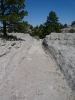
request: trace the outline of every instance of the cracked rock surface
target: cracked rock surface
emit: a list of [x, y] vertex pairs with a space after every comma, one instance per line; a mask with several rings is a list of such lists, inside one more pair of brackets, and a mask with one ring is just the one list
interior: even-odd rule
[[52, 53], [52, 55], [56, 62], [59, 67], [63, 73], [69, 85], [75, 94], [75, 33], [52, 33], [46, 37], [43, 42], [44, 45], [49, 52], [51, 55]]
[[[71, 90], [67, 84], [67, 83], [63, 75], [59, 69], [55, 61], [52, 56], [47, 54], [46, 52], [43, 48], [42, 45], [42, 41], [40, 40], [33, 39], [33, 38], [26, 34], [27, 35], [22, 36], [25, 41], [6, 41], [0, 40], [0, 100], [75, 100]], [[19, 37], [21, 35], [20, 33]]]

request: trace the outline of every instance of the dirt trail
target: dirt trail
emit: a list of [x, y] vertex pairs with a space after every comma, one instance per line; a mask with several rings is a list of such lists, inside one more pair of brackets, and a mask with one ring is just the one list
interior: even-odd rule
[[15, 46], [10, 49], [8, 45], [7, 46], [10, 50], [10, 52], [6, 55], [4, 55], [4, 60], [3, 57], [0, 57], [0, 100], [73, 100], [73, 95], [72, 97], [71, 91], [66, 82], [63, 75], [62, 74], [58, 68], [55, 62], [52, 57], [51, 57], [47, 55], [42, 47], [42, 42], [34, 39], [31, 43], [29, 42], [24, 41], [21, 43], [16, 43], [16, 45]]

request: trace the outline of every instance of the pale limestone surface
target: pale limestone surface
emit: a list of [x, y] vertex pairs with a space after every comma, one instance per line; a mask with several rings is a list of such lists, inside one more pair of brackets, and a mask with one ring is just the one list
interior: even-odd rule
[[6, 41], [0, 40], [0, 100], [75, 100], [71, 90], [67, 84], [67, 83], [63, 75], [58, 68], [58, 67], [55, 61], [51, 55], [47, 55], [49, 54], [45, 51], [44, 50], [42, 46], [42, 41], [40, 40], [33, 39], [33, 38], [26, 34], [24, 35], [19, 34], [17, 35], [25, 40], [26, 41]]
[[47, 49], [54, 58], [59, 67], [65, 76], [66, 79], [69, 85], [72, 89], [74, 92], [75, 94], [75, 33], [52, 33], [45, 38], [43, 43]]

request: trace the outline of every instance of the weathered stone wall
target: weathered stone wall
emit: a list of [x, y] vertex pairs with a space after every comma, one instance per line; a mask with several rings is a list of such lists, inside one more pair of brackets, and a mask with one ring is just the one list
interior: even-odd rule
[[64, 74], [67, 81], [69, 85], [72, 89], [72, 91], [73, 89], [75, 93], [75, 33], [51, 33], [51, 35], [49, 35], [44, 39], [43, 44], [52, 55], [56, 61], [59, 67]]

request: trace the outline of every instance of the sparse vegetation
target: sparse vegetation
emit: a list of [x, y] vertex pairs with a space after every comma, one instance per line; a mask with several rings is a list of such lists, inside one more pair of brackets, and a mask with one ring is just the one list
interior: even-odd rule
[[68, 26], [69, 25], [65, 24], [64, 23], [63, 28], [67, 28]]
[[32, 35], [35, 36], [35, 35], [39, 37], [40, 38], [44, 38], [44, 37], [52, 32], [61, 32], [61, 25], [58, 20], [58, 18], [55, 12], [53, 11], [52, 10], [49, 14], [45, 23], [39, 26], [36, 26], [33, 30], [33, 31]]
[[[11, 32], [26, 33], [26, 32], [33, 36], [38, 37], [42, 39], [43, 38], [45, 38], [45, 36], [50, 34], [52, 32], [61, 32], [61, 29], [66, 28], [68, 28], [68, 26], [69, 25], [65, 24], [64, 25], [59, 22], [59, 19], [56, 13], [57, 12], [51, 11], [47, 17], [46, 21], [42, 24], [39, 26], [34, 27], [31, 25], [27, 23], [29, 22], [23, 21], [24, 16], [27, 16], [28, 13], [27, 12], [25, 9], [25, 0], [12, 0], [14, 1], [10, 0], [0, 0], [0, 21], [3, 25], [3, 29], [0, 30], [3, 31], [4, 35], [4, 37], [7, 37], [7, 32], [11, 33]], [[74, 20], [71, 24], [71, 27], [75, 25], [75, 21]], [[74, 33], [75, 31], [74, 29], [72, 29], [68, 32]]]
[[75, 26], [75, 22], [74, 20], [71, 24], [71, 26]]

